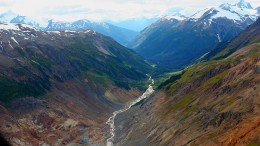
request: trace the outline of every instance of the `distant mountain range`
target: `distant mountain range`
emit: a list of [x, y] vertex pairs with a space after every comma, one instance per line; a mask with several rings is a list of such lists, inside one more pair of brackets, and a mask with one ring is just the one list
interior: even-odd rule
[[117, 21], [115, 22], [113, 21], [109, 21], [110, 23], [120, 27], [126, 28], [132, 30], [139, 32], [156, 21], [160, 18], [159, 17], [155, 17], [151, 18], [142, 17], [140, 18], [134, 18], [121, 21]]
[[63, 30], [71, 30], [75, 31], [91, 29], [100, 33], [111, 37], [117, 41], [121, 44], [126, 46], [131, 41], [135, 38], [138, 33], [138, 32], [128, 29], [116, 26], [109, 23], [103, 22], [93, 22], [85, 19], [79, 20], [72, 22], [64, 22], [45, 19], [37, 19], [32, 17], [26, 16], [22, 16], [18, 15], [11, 11], [8, 11], [0, 15], [0, 22], [16, 23], [27, 24], [42, 30], [50, 31]]
[[256, 21], [258, 14], [256, 9], [253, 9], [250, 4], [242, 0], [239, 3], [231, 4], [226, 3], [219, 6], [220, 7], [207, 8], [196, 13], [190, 17], [187, 18], [181, 15], [167, 16], [160, 19], [142, 31], [141, 32], [130, 46], [132, 48], [148, 60], [160, 66], [163, 66], [168, 68], [179, 69], [184, 67], [190, 64], [217, 45], [230, 40], [240, 33], [242, 31], [249, 25]]

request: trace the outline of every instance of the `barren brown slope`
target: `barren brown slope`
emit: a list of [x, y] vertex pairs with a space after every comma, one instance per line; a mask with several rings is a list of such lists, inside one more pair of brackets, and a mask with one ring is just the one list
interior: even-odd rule
[[182, 72], [173, 76], [167, 81], [161, 85], [159, 90], [151, 97], [139, 106], [136, 106], [124, 114], [119, 115], [116, 121], [118, 125], [116, 141], [116, 145], [167, 145], [171, 146], [188, 145], [222, 145], [227, 146], [240, 145], [260, 145], [260, 139], [259, 135], [260, 131], [260, 54], [260, 46], [259, 42], [255, 42], [238, 50], [228, 57], [220, 60], [213, 60], [206, 62], [202, 62], [191, 66], [187, 68]]
[[120, 145], [185, 145], [248, 145], [251, 143], [259, 143], [260, 121], [260, 111], [259, 107], [260, 101], [260, 57], [260, 44], [255, 44], [242, 49], [231, 57], [220, 61], [214, 61], [195, 65], [190, 67], [183, 73], [181, 78], [172, 82], [156, 93], [148, 100], [140, 106], [133, 108], [124, 115], [119, 116], [116, 121], [119, 124], [117, 132], [117, 144]]

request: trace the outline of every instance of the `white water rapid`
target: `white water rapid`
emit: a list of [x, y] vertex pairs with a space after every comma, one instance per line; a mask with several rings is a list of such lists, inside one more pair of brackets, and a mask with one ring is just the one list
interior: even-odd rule
[[129, 104], [124, 108], [120, 110], [113, 112], [113, 115], [107, 120], [106, 125], [107, 123], [110, 127], [110, 133], [111, 137], [107, 139], [107, 143], [106, 146], [113, 146], [113, 142], [115, 135], [115, 127], [114, 123], [115, 117], [118, 115], [116, 114], [122, 113], [126, 111], [132, 107], [134, 105], [144, 99], [150, 96], [154, 91], [152, 85], [154, 84], [154, 80], [153, 80], [150, 75], [149, 79], [151, 82], [151, 83], [145, 92], [140, 97]]

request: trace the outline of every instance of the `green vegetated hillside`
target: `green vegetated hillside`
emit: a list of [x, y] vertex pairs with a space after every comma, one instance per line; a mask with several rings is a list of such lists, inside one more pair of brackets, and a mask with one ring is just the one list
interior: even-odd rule
[[[90, 81], [96, 82], [103, 85], [110, 85], [110, 84], [128, 89], [137, 81], [147, 78], [145, 74], [151, 71], [150, 65], [132, 51], [122, 46], [110, 38], [103, 36], [92, 31], [86, 32], [46, 32], [30, 29], [31, 33], [35, 38], [30, 36], [26, 40], [21, 36], [16, 36], [12, 33], [18, 33], [14, 30], [6, 31], [5, 38], [2, 38], [2, 49], [1, 56], [2, 60], [1, 67], [1, 91], [0, 96], [2, 101], [7, 101], [16, 98], [28, 96], [40, 96], [49, 91], [55, 82], [64, 82], [68, 80], [78, 79], [82, 79], [86, 78]], [[4, 40], [10, 38], [16, 39], [17, 43], [12, 40]], [[20, 31], [21, 35], [28, 35], [22, 32], [25, 28]]]
[[[128, 128], [118, 129], [116, 142], [120, 145], [187, 145], [259, 145], [260, 119], [259, 105], [260, 101], [260, 44], [258, 30], [260, 30], [259, 20], [250, 26], [230, 43], [227, 48], [222, 51], [227, 52], [232, 51], [220, 59], [218, 54], [208, 61], [202, 62], [188, 67], [182, 71], [175, 74], [168, 80], [164, 82], [159, 86], [159, 90], [150, 98], [144, 102], [141, 106], [133, 108], [125, 115], [120, 116], [117, 120], [119, 127], [130, 127]], [[134, 119], [134, 123], [130, 122]]]

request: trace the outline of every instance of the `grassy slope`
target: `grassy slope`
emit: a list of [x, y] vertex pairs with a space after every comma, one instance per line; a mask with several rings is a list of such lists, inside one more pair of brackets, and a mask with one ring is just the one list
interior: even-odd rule
[[[21, 49], [17, 46], [14, 51], [18, 54], [19, 58], [24, 63], [15, 63], [15, 65], [11, 67], [1, 67], [0, 82], [1, 84], [0, 101], [9, 101], [13, 99], [29, 96], [34, 96], [36, 97], [41, 96], [51, 89], [54, 82], [63, 82], [74, 79], [78, 80], [87, 79], [93, 83], [97, 83], [102, 87], [107, 87], [112, 85], [127, 89], [137, 86], [142, 89], [145, 85], [142, 80], [146, 80], [145, 74], [151, 71], [151, 66], [135, 53], [132, 51], [122, 46], [110, 38], [97, 34], [92, 36], [88, 34], [83, 36], [80, 34], [72, 37], [61, 37], [56, 39], [56, 45], [48, 44], [50, 38], [40, 38], [46, 41], [46, 44], [41, 44], [42, 40], [36, 42], [38, 49], [32, 46], [26, 46], [26, 44], [22, 47], [27, 49]], [[99, 44], [113, 55], [108, 55], [98, 51], [98, 47], [97, 44]], [[49, 49], [49, 52], [43, 51]], [[60, 39], [65, 39], [62, 41], [58, 40]]]

